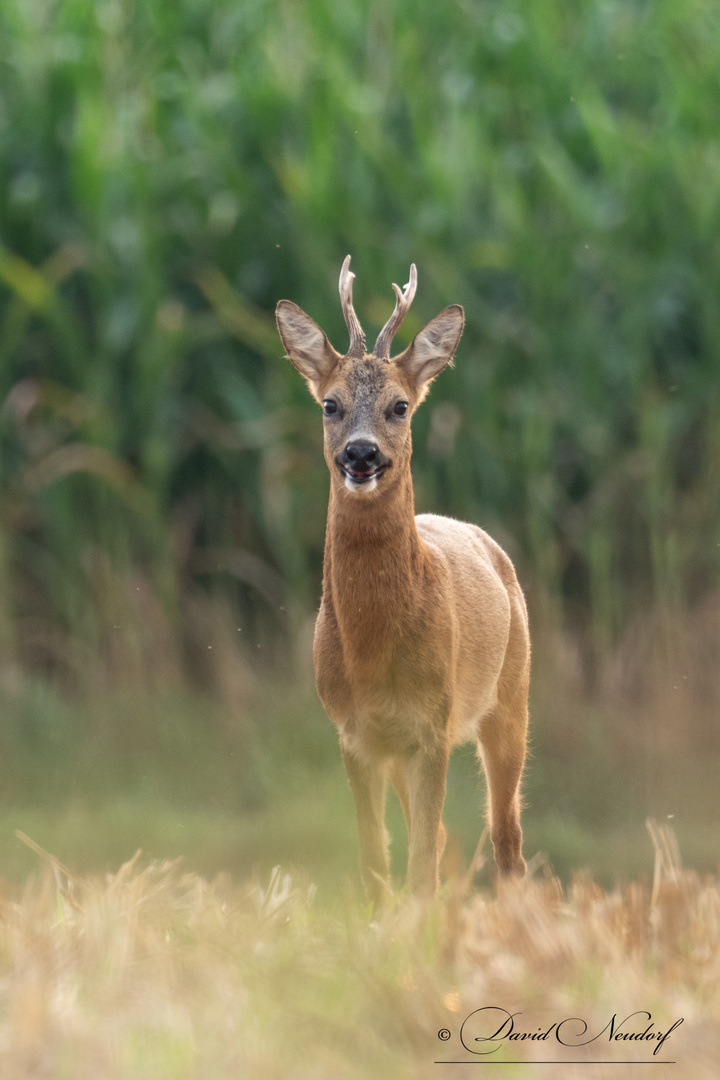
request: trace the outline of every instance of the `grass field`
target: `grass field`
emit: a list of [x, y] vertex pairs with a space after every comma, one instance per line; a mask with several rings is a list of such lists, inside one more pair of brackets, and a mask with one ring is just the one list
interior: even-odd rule
[[[582, 874], [565, 890], [545, 866], [535, 865], [533, 879], [499, 893], [471, 890], [468, 875], [452, 875], [437, 903], [425, 908], [401, 895], [373, 919], [350, 892], [321, 904], [308, 881], [295, 881], [278, 868], [258, 883], [239, 885], [226, 875], [209, 881], [173, 863], [133, 858], [114, 873], [81, 877], [38, 848], [39, 870], [19, 889], [5, 888], [0, 899], [0, 1068], [15, 1080], [39, 1076], [70, 1080], [168, 1080], [251, 1077], [264, 1080], [457, 1077], [460, 1066], [438, 1062], [476, 1061], [485, 1050], [504, 1076], [542, 1075], [560, 1065], [529, 1066], [530, 1061], [566, 1062], [551, 1075], [617, 1077], [639, 1074], [625, 1062], [674, 1061], [671, 1075], [694, 1080], [716, 1077], [720, 1020], [720, 881], [681, 870], [672, 832], [650, 823], [656, 861], [652, 881], [604, 891]], [[514, 1013], [515, 1034], [551, 1032], [547, 1041], [490, 1039], [507, 1016]], [[650, 1033], [645, 1041], [610, 1039], [622, 1033]]]
[[[619, 1014], [647, 1008], [661, 1025], [685, 1017], [662, 1053], [687, 1080], [718, 1075], [718, 774], [720, 767], [720, 380], [720, 157], [717, 136], [720, 18], [708, 0], [451, 0], [3, 0], [0, 20], [0, 1077], [121, 1080], [459, 1076], [464, 1067], [433, 1064], [458, 1052], [461, 1019], [489, 1002], [551, 1024], [576, 1011], [594, 1031]], [[533, 877], [521, 890], [495, 898], [491, 863], [465, 879], [482, 827], [483, 787], [471, 749], [453, 756], [445, 818], [450, 831], [443, 895], [428, 912], [403, 899], [374, 919], [357, 897], [355, 814], [333, 732], [311, 686], [310, 640], [320, 585], [328, 481], [318, 411], [281, 349], [271, 314], [281, 296], [297, 301], [345, 347], [336, 276], [348, 251], [357, 272], [356, 307], [369, 335], [390, 315], [391, 286], [416, 261], [421, 285], [398, 345], [447, 303], [463, 303], [467, 321], [455, 368], [442, 376], [413, 426], [416, 507], [481, 523], [511, 554], [528, 597], [534, 652], [524, 831]], [[564, 1065], [561, 1076], [622, 1077], [615, 1046], [643, 1055], [644, 1045], [592, 1043], [607, 1065]], [[389, 806], [396, 880], [402, 878], [404, 832], [398, 805]], [[513, 1045], [526, 1058], [547, 1044]], [[664, 823], [648, 842], [646, 817]], [[671, 824], [689, 870], [680, 870]]]
[[[49, 806], [28, 799], [0, 810], [0, 863], [4, 877], [17, 885], [34, 867], [34, 858], [14, 837], [20, 829], [81, 873], [102, 872], [122, 863], [140, 846], [148, 858], [182, 858], [184, 868], [211, 877], [226, 870], [239, 880], [267, 876], [277, 861], [290, 873], [314, 880], [324, 903], [342, 891], [344, 880], [357, 878], [357, 840], [354, 804], [340, 760], [335, 767], [305, 776], [280, 776], [270, 796], [252, 811], [217, 802], [209, 791], [206, 804], [191, 805], [153, 790], [111, 791], [105, 798], [59, 797]], [[676, 788], [659, 789], [654, 801], [631, 789], [622, 807], [605, 804], [595, 814], [582, 814], [570, 797], [549, 787], [541, 799], [538, 781], [528, 782], [523, 825], [526, 857], [546, 859], [565, 885], [579, 867], [585, 867], [605, 886], [652, 875], [652, 853], [647, 844], [643, 815], [650, 808], [676, 811], [665, 816], [677, 831], [688, 865], [707, 873], [718, 867], [717, 825], [706, 809], [711, 804], [718, 770], [714, 761], [701, 772], [699, 765], [690, 775], [675, 778]], [[451, 836], [448, 860], [468, 865], [483, 826], [484, 786], [472, 754], [466, 751], [452, 759], [444, 818]], [[395, 879], [402, 881], [407, 850], [405, 824], [392, 792], [388, 812]], [[477, 882], [487, 888], [493, 878], [486, 867]], [[685, 793], [695, 784], [696, 803], [690, 803]], [[556, 780], [568, 778], [559, 770]]]
[[[356, 873], [357, 839], [354, 805], [341, 761], [336, 735], [309, 677], [289, 684], [257, 682], [257, 698], [243, 706], [232, 694], [225, 700], [173, 685], [163, 691], [107, 692], [82, 705], [68, 702], [36, 685], [5, 687], [0, 762], [0, 864], [4, 877], [20, 881], [33, 867], [33, 859], [14, 838], [16, 828], [25, 832], [81, 874], [109, 870], [130, 858], [138, 847], [153, 859], [185, 857], [185, 868], [209, 877], [226, 870], [241, 881], [253, 873], [265, 878], [276, 864], [315, 881], [322, 895], [336, 895], [345, 877]], [[557, 674], [549, 679], [539, 646], [531, 707], [530, 750], [523, 786], [525, 849], [529, 858], [543, 853], [565, 885], [577, 869], [586, 868], [605, 887], [651, 874], [652, 858], [643, 827], [648, 815], [673, 824], [689, 866], [706, 873], [717, 869], [720, 859], [717, 835], [717, 752], [692, 738], [710, 723], [711, 698], [703, 724], [695, 725], [697, 675], [676, 684], [688, 691], [640, 683], [647, 700], [641, 705], [615, 691], [591, 699]], [[458, 859], [468, 864], [484, 824], [485, 784], [471, 744], [453, 752], [444, 816]], [[391, 792], [389, 815], [396, 877], [402, 877], [407, 835], [399, 806]], [[232, 675], [233, 653], [225, 658]]]

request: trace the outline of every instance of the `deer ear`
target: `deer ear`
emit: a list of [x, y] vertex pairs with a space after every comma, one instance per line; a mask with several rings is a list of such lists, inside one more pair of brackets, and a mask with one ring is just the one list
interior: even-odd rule
[[464, 323], [464, 313], [461, 305], [451, 305], [445, 309], [416, 334], [408, 348], [392, 361], [406, 371], [414, 381], [419, 389], [432, 380], [451, 362], [463, 331]]
[[329, 376], [342, 357], [332, 346], [323, 330], [297, 305], [287, 300], [280, 300], [276, 308], [276, 319], [279, 333], [288, 358], [307, 381], [312, 394], [319, 400], [318, 391], [320, 386]]

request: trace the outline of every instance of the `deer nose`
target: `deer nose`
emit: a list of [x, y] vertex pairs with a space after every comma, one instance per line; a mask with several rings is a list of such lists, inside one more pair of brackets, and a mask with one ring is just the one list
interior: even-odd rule
[[367, 440], [358, 440], [347, 444], [342, 456], [343, 462], [351, 471], [360, 473], [372, 471], [379, 463], [379, 446]]

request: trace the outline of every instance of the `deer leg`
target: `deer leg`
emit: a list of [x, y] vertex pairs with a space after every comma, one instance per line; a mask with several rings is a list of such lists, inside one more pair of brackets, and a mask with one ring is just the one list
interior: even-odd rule
[[[396, 761], [391, 764], [390, 771], [390, 779], [398, 795], [402, 808], [408, 834], [408, 842], [411, 835], [411, 821], [409, 795], [407, 780], [402, 764]], [[438, 861], [442, 858], [447, 836], [445, 827], [441, 820], [438, 832]]]
[[341, 747], [343, 760], [355, 802], [358, 826], [361, 870], [364, 885], [370, 900], [378, 905], [389, 891], [389, 874], [388, 835], [385, 825], [386, 771], [384, 762], [362, 760], [345, 748]]
[[390, 780], [398, 796], [402, 809], [409, 837], [411, 824], [410, 813], [409, 796], [406, 776], [402, 765], [399, 761], [395, 760], [391, 762], [389, 773]]
[[446, 834], [441, 818], [445, 795], [449, 753], [446, 745], [426, 750], [418, 750], [406, 763], [405, 767], [410, 825], [409, 832], [409, 849], [407, 879], [409, 887], [414, 892], [432, 896], [437, 889], [439, 859], [445, 844]]
[[525, 759], [527, 720], [527, 705], [521, 705], [512, 710], [499, 704], [484, 719], [480, 729], [479, 751], [485, 770], [488, 792], [487, 809], [496, 865], [501, 876], [523, 876], [527, 870], [522, 854], [522, 832], [520, 822], [520, 806], [519, 787]]

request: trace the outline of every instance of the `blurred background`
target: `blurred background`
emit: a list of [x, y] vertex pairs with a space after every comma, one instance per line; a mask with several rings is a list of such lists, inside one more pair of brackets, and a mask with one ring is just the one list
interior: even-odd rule
[[[561, 876], [586, 865], [603, 882], [651, 871], [644, 817], [671, 818], [687, 862], [703, 870], [717, 866], [720, 669], [720, 142], [720, 16], [706, 0], [580, 0], [571, 6], [542, 0], [152, 0], [3, 0], [0, 21], [0, 863], [6, 877], [20, 877], [35, 861], [13, 836], [18, 827], [76, 868], [115, 866], [139, 848], [206, 873], [265, 874], [276, 862], [309, 876], [331, 897], [357, 862], [354, 811], [332, 728], [314, 693], [311, 657], [312, 626], [320, 592], [328, 482], [318, 407], [283, 354], [272, 316], [278, 298], [294, 299], [324, 327], [339, 350], [347, 346], [336, 284], [342, 259], [352, 253], [356, 308], [370, 339], [392, 311], [392, 286], [417, 262], [420, 288], [397, 347], [447, 303], [463, 303], [468, 324], [453, 369], [443, 374], [414, 422], [416, 506], [481, 523], [512, 555], [528, 598], [533, 636], [532, 749], [525, 787], [525, 855], [544, 852]], [[482, 827], [483, 789], [471, 746], [453, 758], [447, 807], [451, 861], [468, 863]], [[405, 844], [399, 808], [389, 807], [399, 873]]]

